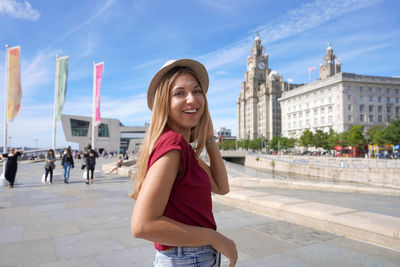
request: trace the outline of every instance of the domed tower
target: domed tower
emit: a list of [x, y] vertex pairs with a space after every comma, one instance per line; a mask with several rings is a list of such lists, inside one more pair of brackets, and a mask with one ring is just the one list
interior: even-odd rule
[[319, 79], [321, 80], [332, 76], [336, 74], [341, 72], [341, 65], [340, 61], [336, 56], [333, 51], [333, 49], [330, 44], [329, 42], [326, 50], [326, 54], [323, 59], [323, 63], [320, 66], [320, 72]]
[[238, 139], [251, 139], [263, 137], [271, 140], [273, 135], [280, 134], [280, 116], [279, 103], [277, 100], [280, 96], [283, 88], [281, 83], [276, 80], [275, 76], [280, 77], [278, 80], [282, 79], [276, 71], [270, 78], [271, 69], [269, 69], [268, 55], [264, 52], [265, 51], [257, 32], [251, 51], [251, 55], [247, 59], [247, 69], [245, 73], [245, 78], [241, 85], [241, 91], [237, 103], [237, 119]]

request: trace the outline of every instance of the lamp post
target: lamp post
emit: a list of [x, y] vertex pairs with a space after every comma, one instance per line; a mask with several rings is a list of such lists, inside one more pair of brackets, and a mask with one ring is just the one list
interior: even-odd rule
[[36, 150], [38, 150], [38, 139], [37, 138], [35, 139], [34, 140], [36, 144]]

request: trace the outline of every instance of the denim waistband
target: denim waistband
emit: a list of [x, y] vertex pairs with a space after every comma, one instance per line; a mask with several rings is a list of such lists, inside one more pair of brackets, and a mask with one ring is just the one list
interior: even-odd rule
[[169, 251], [173, 251], [190, 252], [203, 251], [210, 250], [214, 250], [214, 248], [213, 247], [209, 245], [204, 245], [206, 246], [185, 246], [181, 247], [181, 246], [170, 248], [172, 249], [166, 250]]

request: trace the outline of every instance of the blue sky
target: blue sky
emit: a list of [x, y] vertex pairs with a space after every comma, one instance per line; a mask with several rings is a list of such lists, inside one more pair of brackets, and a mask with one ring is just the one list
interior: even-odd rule
[[[387, 76], [400, 76], [400, 1], [394, 0], [280, 0], [245, 1], [225, 0], [160, 1], [96, 0], [64, 1], [43, 0], [0, 0], [0, 56], [0, 114], [4, 112], [5, 45], [21, 45], [21, 79], [23, 95], [20, 113], [8, 128], [12, 146], [24, 145], [34, 147], [38, 138], [38, 147], [51, 147], [52, 133], [55, 64], [55, 55], [70, 56], [67, 94], [63, 114], [91, 116], [92, 106], [92, 62], [106, 62], [101, 91], [101, 117], [117, 118], [127, 126], [142, 125], [150, 120], [150, 114], [146, 102], [146, 89], [153, 75], [169, 58], [193, 58], [203, 62], [209, 71], [210, 85], [208, 100], [215, 127], [228, 127], [236, 136], [236, 103], [246, 68], [246, 59], [250, 51], [257, 30], [269, 57], [269, 67], [283, 75], [284, 80], [293, 79], [295, 83], [307, 83], [309, 67], [318, 67], [325, 53], [327, 42], [331, 42], [334, 52], [342, 61], [342, 71], [368, 75]], [[67, 146], [60, 121], [57, 125], [57, 146]], [[4, 117], [0, 115], [0, 141], [2, 146]], [[315, 70], [311, 75], [311, 81], [319, 77]]]

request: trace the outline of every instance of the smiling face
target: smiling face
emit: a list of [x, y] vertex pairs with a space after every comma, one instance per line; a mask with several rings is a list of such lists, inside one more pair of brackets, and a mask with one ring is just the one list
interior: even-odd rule
[[199, 124], [202, 115], [204, 111], [205, 97], [199, 83], [195, 77], [188, 73], [184, 72], [176, 77], [175, 81], [171, 84], [169, 100], [170, 104], [168, 122], [168, 127], [174, 131], [181, 134], [181, 135], [189, 140], [191, 129]]

